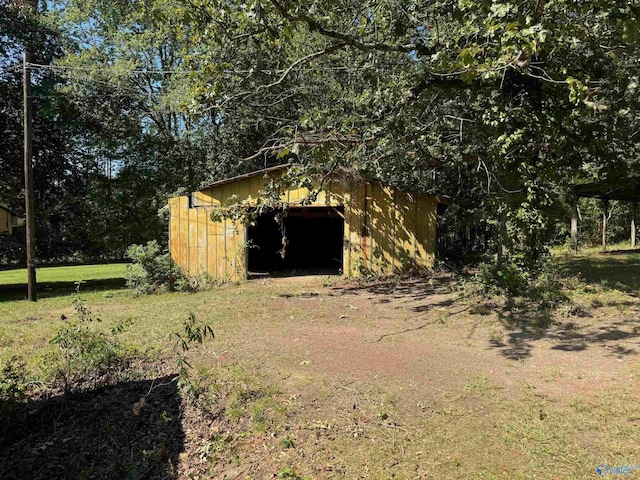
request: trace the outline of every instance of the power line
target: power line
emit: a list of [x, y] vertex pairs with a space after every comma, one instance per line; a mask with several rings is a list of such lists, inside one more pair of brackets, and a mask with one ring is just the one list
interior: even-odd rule
[[[124, 94], [87, 94], [87, 97], [91, 98], [114, 97], [133, 97], [137, 93], [132, 93], [128, 94], [122, 93]], [[34, 94], [29, 96], [29, 98], [61, 98], [61, 95], [44, 95]], [[136, 95], [145, 96], [139, 93]]]
[[[43, 64], [29, 63], [28, 66], [37, 69], [60, 70], [96, 72], [111, 72], [129, 74], [182, 74], [187, 75], [197, 73], [206, 73], [200, 70], [142, 70], [138, 69], [130, 70], [126, 70], [120, 69], [114, 66], [108, 67], [85, 67], [67, 66], [48, 64]], [[225, 70], [225, 73], [236, 74], [248, 74], [258, 72], [270, 75], [277, 75], [282, 74], [285, 70], [262, 69], [258, 70], [248, 69], [250, 70]], [[295, 69], [298, 71], [346, 71], [350, 72], [355, 70], [345, 66], [338, 66], [336, 67], [322, 67], [303, 69]]]
[[61, 70], [70, 70], [87, 71], [91, 72], [96, 71], [102, 71], [127, 73], [136, 74], [190, 74], [195, 73], [195, 71], [175, 70], [122, 70], [115, 67], [106, 68], [102, 67], [84, 67], [66, 66], [47, 64], [28, 63], [28, 67], [32, 67], [38, 69]]

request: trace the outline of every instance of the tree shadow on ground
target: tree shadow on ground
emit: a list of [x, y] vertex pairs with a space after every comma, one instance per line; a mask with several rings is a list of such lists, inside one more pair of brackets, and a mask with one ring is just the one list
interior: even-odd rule
[[334, 291], [344, 294], [354, 294], [364, 292], [371, 294], [371, 298], [383, 303], [389, 303], [383, 298], [374, 298], [380, 296], [389, 296], [395, 299], [409, 298], [413, 301], [420, 301], [439, 294], [448, 294], [457, 288], [458, 283], [453, 275], [443, 273], [434, 275], [427, 277], [412, 277], [402, 278], [394, 277], [367, 282], [362, 282], [355, 285], [333, 287]]
[[[68, 282], [48, 282], [38, 283], [37, 288], [38, 298], [49, 298], [61, 296], [67, 296], [76, 292], [77, 286], [77, 282], [72, 281]], [[81, 282], [81, 289], [82, 293], [110, 290], [122, 289], [126, 287], [126, 280], [123, 278], [112, 278], [108, 279], [86, 280]], [[11, 285], [0, 285], [0, 301], [8, 301], [23, 300], [27, 299], [27, 284], [13, 284]]]
[[[181, 424], [181, 401], [174, 375], [150, 380], [123, 382], [94, 390], [32, 401], [18, 405], [8, 412], [0, 412], [0, 478], [8, 480], [69, 479], [83, 478], [100, 479], [152, 479], [169, 478], [184, 448], [184, 435]], [[132, 407], [143, 397], [148, 398], [136, 416]]]
[[601, 286], [604, 290], [618, 290], [628, 293], [637, 293], [640, 289], [640, 251], [626, 251], [619, 251], [604, 252], [588, 257], [569, 257], [558, 261], [560, 269], [563, 274], [572, 276], [579, 275], [582, 281], [588, 284]]
[[639, 354], [637, 350], [628, 346], [615, 343], [640, 339], [640, 320], [635, 318], [611, 322], [594, 329], [584, 331], [573, 322], [569, 321], [556, 323], [548, 328], [539, 330], [525, 329], [508, 333], [505, 339], [490, 339], [490, 348], [498, 349], [500, 353], [508, 359], [517, 360], [523, 360], [529, 358], [536, 342], [543, 340], [550, 340], [555, 343], [549, 349], [567, 352], [577, 352], [593, 347], [598, 347], [602, 348], [603, 355], [621, 358]]
[[[521, 360], [530, 357], [536, 341], [549, 340], [555, 343], [550, 349], [567, 352], [577, 352], [592, 347], [601, 347], [604, 355], [620, 358], [638, 354], [635, 348], [615, 342], [623, 342], [640, 338], [640, 319], [633, 317], [620, 320], [608, 320], [597, 326], [585, 330], [571, 320], [554, 322], [554, 316], [558, 314], [551, 308], [542, 308], [534, 303], [524, 301], [519, 303], [512, 301], [510, 307], [497, 312], [498, 318], [506, 328], [513, 331], [507, 334], [506, 339], [490, 339], [490, 348], [497, 348], [502, 355], [510, 359]], [[559, 260], [558, 264], [562, 273], [571, 276], [579, 275], [582, 283], [599, 287], [606, 291], [619, 291], [632, 295], [636, 294], [640, 288], [640, 252], [624, 250], [601, 253], [587, 257], [571, 257]], [[576, 318], [593, 316], [576, 305], [569, 306], [568, 316]], [[607, 302], [606, 307], [628, 307], [636, 304], [628, 301]]]

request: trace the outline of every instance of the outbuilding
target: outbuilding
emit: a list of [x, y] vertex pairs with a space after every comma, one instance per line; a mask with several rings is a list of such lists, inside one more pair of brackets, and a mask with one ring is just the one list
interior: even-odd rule
[[0, 206], [0, 235], [11, 235], [14, 228], [18, 228], [24, 226], [25, 220], [14, 212], [5, 207]]
[[283, 272], [290, 274], [305, 273], [330, 273], [357, 276], [366, 271], [382, 274], [389, 274], [412, 269], [433, 267], [436, 244], [436, 215], [447, 202], [446, 198], [428, 194], [404, 192], [377, 181], [357, 179], [335, 174], [329, 176], [315, 195], [306, 187], [288, 187], [281, 194], [282, 210], [260, 215], [250, 226], [228, 219], [213, 221], [210, 216], [213, 211], [234, 204], [257, 205], [268, 183], [278, 181], [286, 169], [291, 168], [288, 164], [269, 168], [216, 182], [191, 195], [170, 198], [169, 246], [172, 259], [187, 273], [193, 275], [205, 272], [222, 281], [244, 280], [249, 274]]

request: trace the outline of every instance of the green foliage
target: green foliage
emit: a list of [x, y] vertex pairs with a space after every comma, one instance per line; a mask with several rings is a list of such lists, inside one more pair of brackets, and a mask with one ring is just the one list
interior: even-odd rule
[[[15, 21], [7, 21], [1, 47], [13, 40], [15, 52], [27, 36], [49, 47], [47, 61], [59, 54], [60, 74], [45, 71], [39, 89], [54, 100], [39, 100], [42, 161], [41, 193], [50, 200], [38, 227], [51, 234], [39, 246], [44, 259], [62, 251], [68, 256], [122, 255], [124, 245], [155, 237], [164, 241], [165, 219], [155, 215], [172, 192], [189, 192], [212, 180], [287, 161], [302, 164], [289, 178], [299, 185], [322, 185], [326, 172], [340, 167], [345, 175], [374, 177], [406, 190], [449, 194], [452, 205], [441, 221], [441, 253], [461, 263], [492, 255], [506, 243], [516, 268], [534, 277], [543, 271], [549, 243], [559, 242], [571, 183], [591, 179], [611, 179], [640, 172], [638, 132], [638, 4], [598, 0], [538, 2], [409, 1], [401, 8], [392, 0], [336, 2], [332, 0], [225, 2], [206, 0], [190, 3], [150, 0], [144, 3], [67, 0], [49, 3], [29, 28], [16, 28]], [[19, 131], [19, 78], [4, 79], [12, 107], [2, 111], [3, 131]], [[19, 135], [7, 139], [7, 177], [19, 179]], [[256, 212], [232, 203], [214, 215], [250, 224]], [[131, 272], [142, 291], [156, 289], [147, 271], [136, 266]], [[20, 182], [12, 180], [0, 197], [20, 204]], [[18, 258], [19, 242], [6, 246], [4, 257]], [[264, 205], [281, 209], [276, 187]], [[38, 22], [51, 34], [48, 41], [36, 35]], [[507, 239], [501, 235], [501, 221], [507, 221]]]
[[172, 289], [176, 279], [182, 276], [180, 269], [173, 263], [169, 254], [161, 251], [160, 247], [157, 241], [153, 240], [144, 245], [131, 245], [127, 250], [127, 257], [133, 262], [127, 268], [127, 286], [139, 294], [147, 294]]
[[289, 467], [283, 467], [278, 471], [277, 476], [278, 479], [289, 480], [303, 480], [303, 476], [302, 478], [293, 468]]
[[198, 390], [197, 381], [193, 381], [190, 374], [191, 366], [187, 360], [186, 356], [188, 351], [192, 348], [192, 344], [203, 344], [205, 340], [212, 339], [215, 337], [213, 330], [209, 325], [203, 324], [199, 324], [194, 313], [190, 312], [183, 324], [183, 331], [171, 333], [170, 337], [175, 339], [174, 349], [177, 355], [176, 362], [178, 369], [178, 385], [189, 398], [193, 399], [197, 399]]
[[512, 261], [505, 261], [502, 265], [485, 263], [481, 264], [475, 280], [482, 294], [489, 296], [498, 295], [504, 295], [508, 302], [517, 297], [523, 297], [535, 302], [542, 308], [550, 308], [568, 299], [562, 292], [562, 285], [559, 279], [559, 274], [554, 267], [547, 265], [534, 276], [525, 268]]
[[14, 355], [5, 363], [0, 372], [0, 411], [10, 409], [16, 403], [24, 399], [29, 388], [29, 384], [26, 373], [26, 363]]
[[509, 296], [521, 296], [526, 292], [529, 286], [530, 276], [513, 262], [509, 262], [500, 266], [496, 264], [485, 263], [481, 264], [476, 279], [484, 293], [488, 295], [493, 295], [503, 293]]
[[144, 245], [131, 245], [127, 250], [127, 256], [133, 262], [127, 266], [127, 286], [132, 289], [138, 294], [148, 294], [157, 293], [168, 290], [174, 290], [182, 292], [193, 292], [204, 291], [218, 284], [206, 271], [196, 275], [184, 274], [178, 265], [174, 264], [169, 253], [162, 252], [157, 241], [153, 240]]
[[214, 333], [212, 329], [209, 325], [199, 325], [194, 313], [190, 312], [183, 325], [183, 333], [172, 333], [176, 340], [183, 353], [189, 351], [192, 343], [202, 344], [207, 339], [214, 339]]
[[188, 275], [182, 274], [177, 277], [173, 285], [175, 290], [181, 292], [195, 292], [204, 291], [216, 286], [220, 283], [207, 272], [201, 272], [200, 274], [194, 275]]
[[290, 436], [286, 436], [281, 439], [280, 443], [282, 447], [286, 449], [290, 449], [295, 447], [295, 442]]
[[[42, 365], [45, 376], [55, 381], [62, 381], [66, 394], [70, 391], [74, 383], [91, 379], [95, 382], [98, 378], [106, 373], [112, 366], [126, 362], [127, 354], [126, 349], [112, 337], [108, 337], [102, 333], [96, 332], [88, 326], [89, 323], [101, 321], [90, 310], [78, 293], [73, 303], [76, 318], [64, 320], [64, 324], [49, 342], [55, 349], [44, 354]], [[114, 335], [120, 330], [116, 327]]]

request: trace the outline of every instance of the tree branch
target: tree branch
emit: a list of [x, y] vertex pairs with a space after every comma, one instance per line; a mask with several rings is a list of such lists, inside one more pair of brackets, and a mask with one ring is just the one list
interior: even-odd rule
[[419, 55], [425, 56], [434, 54], [437, 50], [420, 43], [396, 44], [384, 43], [369, 43], [358, 40], [352, 36], [326, 28], [321, 23], [305, 14], [295, 15], [291, 14], [286, 7], [277, 0], [270, 0], [282, 17], [293, 23], [305, 23], [312, 32], [316, 32], [324, 36], [340, 40], [346, 44], [363, 51], [372, 51], [397, 52], [408, 53], [415, 52]]
[[261, 85], [255, 90], [241, 92], [229, 97], [221, 103], [208, 107], [202, 111], [204, 112], [215, 109], [222, 109], [230, 102], [234, 100], [258, 93], [263, 90], [271, 88], [278, 85], [284, 81], [294, 68], [302, 64], [317, 58], [334, 52], [346, 46], [348, 44], [341, 42], [330, 46], [320, 51], [312, 53], [299, 59], [290, 65], [281, 75], [278, 80], [269, 84]]

